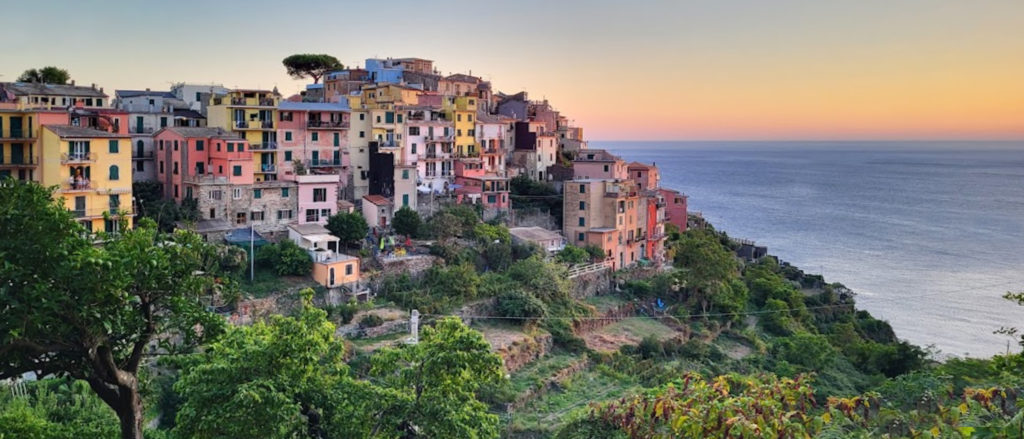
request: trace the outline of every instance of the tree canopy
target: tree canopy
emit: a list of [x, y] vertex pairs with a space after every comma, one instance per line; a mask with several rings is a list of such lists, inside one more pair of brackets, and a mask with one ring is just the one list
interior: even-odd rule
[[367, 223], [364, 217], [358, 213], [339, 212], [329, 218], [325, 227], [335, 236], [348, 246], [357, 243], [366, 237], [368, 229]]
[[48, 66], [38, 69], [33, 68], [25, 71], [17, 78], [17, 82], [28, 82], [54, 84], [65, 84], [70, 80], [70, 76], [67, 70], [52, 66]]
[[142, 403], [139, 396], [137, 375], [151, 341], [159, 341], [166, 348], [171, 348], [169, 339], [188, 344], [218, 333], [224, 320], [205, 311], [201, 299], [220, 292], [224, 285], [217, 276], [220, 257], [215, 248], [193, 233], [181, 231], [169, 236], [159, 234], [153, 221], [141, 220], [136, 229], [111, 237], [103, 247], [95, 246], [61, 203], [53, 203], [51, 190], [35, 184], [16, 184], [8, 180], [0, 191], [0, 261], [0, 278], [6, 281], [0, 285], [0, 380], [32, 371], [39, 376], [69, 376], [86, 381], [96, 394], [119, 415], [123, 438], [142, 437]]
[[419, 214], [407, 206], [404, 206], [395, 212], [392, 224], [395, 231], [399, 234], [409, 237], [413, 237], [418, 235], [422, 222]]
[[296, 54], [286, 57], [282, 62], [289, 75], [296, 79], [302, 79], [308, 77], [313, 79], [314, 83], [319, 83], [320, 78], [325, 74], [332, 71], [342, 69], [343, 66], [338, 59], [333, 56], [324, 54]]

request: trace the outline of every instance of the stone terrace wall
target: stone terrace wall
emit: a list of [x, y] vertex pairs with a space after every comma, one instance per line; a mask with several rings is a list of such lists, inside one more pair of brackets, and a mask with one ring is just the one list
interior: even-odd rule
[[605, 270], [582, 274], [572, 279], [572, 289], [571, 293], [572, 297], [579, 300], [594, 296], [608, 293], [611, 289], [612, 272], [609, 268]]

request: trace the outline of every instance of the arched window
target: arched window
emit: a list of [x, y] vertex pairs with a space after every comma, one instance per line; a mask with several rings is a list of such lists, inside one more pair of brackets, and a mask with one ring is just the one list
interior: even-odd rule
[[144, 144], [142, 140], [138, 140], [136, 144], [136, 157], [141, 157], [143, 156], [144, 148]]
[[109, 180], [118, 180], [119, 178], [119, 171], [118, 166], [114, 165], [111, 165], [109, 169]]

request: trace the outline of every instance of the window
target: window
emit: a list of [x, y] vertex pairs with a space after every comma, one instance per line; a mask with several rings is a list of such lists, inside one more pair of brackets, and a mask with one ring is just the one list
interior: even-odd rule
[[160, 152], [164, 150], [164, 142], [163, 140], [159, 140], [158, 144]]
[[[220, 190], [213, 190], [209, 192], [209, 199], [214, 200], [221, 200], [222, 198], [222, 191]], [[211, 217], [212, 219], [212, 215], [211, 213]]]
[[285, 187], [283, 188], [281, 188], [281, 197], [284, 198], [288, 198], [289, 196], [289, 188]]
[[264, 212], [262, 211], [252, 211], [254, 212], [250, 212], [250, 219], [253, 221], [263, 221], [264, 219]]
[[262, 189], [253, 189], [253, 198], [256, 199], [261, 199], [262, 197]]
[[[394, 112], [385, 112], [385, 122], [389, 124], [391, 124], [395, 122]], [[379, 115], [378, 117], [378, 123], [379, 121]]]
[[109, 144], [108, 149], [109, 147], [109, 153], [118, 153], [119, 151], [118, 141], [116, 140], [109, 140]]
[[187, 186], [189, 187], [186, 187], [186, 198], [191, 199], [193, 198], [193, 189], [191, 186]]
[[287, 219], [291, 219], [293, 218], [293, 214], [292, 210], [278, 210], [277, 213], [277, 219], [280, 220]]
[[233, 176], [241, 176], [242, 174], [242, 166], [240, 165], [236, 165], [234, 166], [233, 167]]
[[326, 188], [314, 188], [313, 193], [313, 202], [325, 202], [327, 197], [326, 196], [326, 192], [327, 192]]
[[416, 136], [420, 135], [420, 127], [409, 127], [409, 132], [407, 133], [411, 136]]
[[311, 138], [313, 142], [317, 142], [319, 140], [319, 136], [317, 132], [313, 132], [311, 135]]
[[462, 114], [457, 114], [457, 121], [461, 122], [462, 120]]
[[144, 172], [144, 161], [142, 160], [137, 160], [136, 163], [135, 171], [138, 172]]
[[218, 141], [216, 144], [216, 151], [219, 152], [222, 150], [220, 141], [219, 143]]
[[409, 194], [403, 194], [402, 197], [402, 205], [405, 206], [409, 206]]
[[290, 162], [293, 160], [292, 157], [292, 151], [285, 151], [284, 154], [285, 161]]
[[242, 198], [242, 192], [241, 188], [233, 188], [233, 199], [237, 200]]
[[578, 220], [578, 226], [582, 227], [585, 226], [585, 218], [583, 217], [579, 217]]
[[603, 167], [603, 171], [605, 172], [609, 172], [609, 165], [604, 165]]
[[178, 151], [179, 149], [179, 142], [178, 140], [174, 140], [173, 145], [173, 149], [174, 151]]
[[245, 212], [240, 212], [236, 213], [236, 224], [246, 224], [246, 216]]
[[381, 118], [380, 115], [377, 115], [376, 118], [376, 122], [379, 123], [381, 122]]
[[583, 201], [580, 201], [579, 204], [579, 210], [585, 210], [585, 205], [587, 204]]
[[215, 219], [216, 217], [216, 212], [215, 208], [210, 208], [209, 211], [209, 219]]
[[496, 199], [497, 200], [495, 195], [488, 195], [487, 200], [488, 204], [492, 204], [496, 203]]
[[402, 179], [404, 180], [408, 180], [409, 178], [409, 170], [405, 169], [403, 170], [402, 171]]
[[306, 218], [306, 222], [315, 222], [319, 221], [319, 211], [315, 209], [307, 209], [305, 214]]
[[290, 131], [285, 131], [285, 141], [292, 141], [292, 132]]
[[585, 193], [586, 185], [582, 184], [579, 187], [579, 193]]
[[398, 123], [402, 123], [403, 121], [403, 116], [402, 114], [398, 114], [397, 117], [397, 121]]
[[462, 131], [461, 129], [457, 129], [456, 132], [457, 136], [462, 136]]
[[330, 209], [321, 209], [320, 212], [320, 217], [326, 219], [330, 217], [332, 213]]
[[196, 151], [204, 151], [205, 145], [205, 141], [203, 140], [197, 140], [196, 143]]
[[111, 165], [109, 169], [109, 180], [119, 180], [119, 170], [118, 166], [114, 165]]
[[346, 275], [350, 275], [353, 274], [353, 265], [351, 264], [346, 264], [345, 269], [345, 273]]
[[179, 195], [179, 187], [176, 183], [174, 186], [174, 196], [176, 199]]
[[584, 241], [585, 237], [585, 234], [581, 232], [582, 233], [578, 233], [577, 241]]
[[173, 161], [173, 171], [172, 171], [174, 175], [178, 175], [179, 173], [179, 162], [175, 161], [174, 163]]
[[361, 138], [365, 138], [365, 133], [364, 131], [360, 131], [359, 133], [359, 137]]
[[416, 143], [412, 143], [411, 146], [411, 153], [413, 154], [417, 154], [417, 145]]
[[359, 116], [359, 120], [365, 120], [365, 113], [360, 113]]
[[467, 115], [468, 117], [468, 121], [471, 122], [473, 121], [473, 116], [471, 115]]
[[244, 144], [242, 143], [238, 143], [238, 152], [244, 152]]
[[234, 152], [234, 143], [230, 142], [228, 142], [227, 145], [227, 152]]

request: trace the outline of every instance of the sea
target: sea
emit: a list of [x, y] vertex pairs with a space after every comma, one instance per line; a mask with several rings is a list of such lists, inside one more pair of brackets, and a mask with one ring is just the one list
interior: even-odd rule
[[661, 185], [688, 194], [690, 211], [699, 211], [712, 225], [733, 237], [750, 239], [768, 247], [770, 253], [811, 273], [822, 273], [829, 282], [841, 282], [856, 293], [858, 306], [891, 324], [899, 338], [933, 349], [937, 357], [984, 357], [1020, 349], [1014, 337], [994, 333], [1002, 327], [1024, 327], [1024, 308], [1000, 297], [1007, 291], [1024, 291], [1024, 142], [592, 142], [590, 148], [604, 148], [628, 160], [656, 164], [661, 172]]

